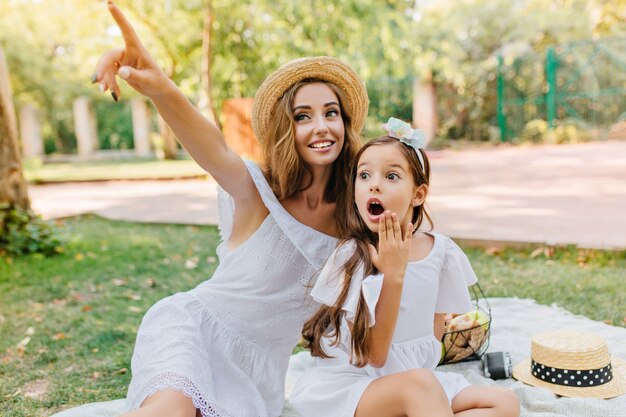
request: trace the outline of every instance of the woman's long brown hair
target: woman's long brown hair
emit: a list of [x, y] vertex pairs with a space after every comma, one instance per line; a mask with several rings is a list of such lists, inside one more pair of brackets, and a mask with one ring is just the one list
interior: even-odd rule
[[[338, 298], [333, 306], [322, 305], [317, 311], [303, 326], [302, 334], [305, 347], [310, 349], [312, 356], [327, 358], [331, 357], [322, 348], [322, 337], [330, 338], [332, 346], [337, 346], [341, 339], [341, 323], [345, 313], [342, 309], [346, 301], [352, 279], [362, 279], [377, 272], [372, 262], [368, 245], [378, 246], [378, 234], [370, 230], [359, 214], [355, 202], [354, 188], [357, 175], [358, 162], [364, 151], [373, 146], [398, 146], [408, 163], [416, 187], [424, 184], [429, 185], [430, 169], [428, 158], [423, 150], [419, 149], [424, 161], [423, 169], [414, 149], [394, 138], [387, 136], [382, 136], [366, 143], [359, 151], [350, 170], [350, 176], [344, 205], [336, 207], [338, 211], [346, 213], [345, 222], [339, 224], [342, 235], [347, 237], [340, 241], [339, 246], [344, 245], [351, 241], [356, 245], [355, 251], [337, 273], [336, 279], [343, 279], [342, 287]], [[359, 368], [367, 365], [370, 354], [371, 323], [364, 297], [361, 292], [351, 333], [350, 348], [350, 362]], [[414, 226], [413, 234], [420, 226], [425, 218], [432, 229], [433, 223], [423, 204], [413, 208], [411, 221]], [[354, 276], [362, 265], [364, 276]]]
[[[324, 198], [327, 202], [337, 202], [337, 206], [346, 204], [342, 200], [346, 194], [344, 190], [348, 189], [350, 163], [354, 158], [361, 145], [359, 134], [353, 126], [352, 110], [349, 106], [346, 94], [334, 84], [318, 79], [305, 79], [291, 86], [283, 95], [276, 106], [274, 116], [269, 124], [267, 138], [262, 144], [265, 175], [274, 193], [280, 201], [308, 188], [312, 184], [304, 182], [306, 178], [312, 178], [310, 169], [302, 160], [296, 151], [295, 140], [295, 125], [293, 113], [293, 101], [297, 92], [302, 86], [313, 83], [322, 83], [327, 85], [338, 98], [345, 132], [343, 148], [340, 154], [333, 164], [330, 179], [325, 189]], [[337, 223], [345, 223], [341, 213], [337, 211]]]

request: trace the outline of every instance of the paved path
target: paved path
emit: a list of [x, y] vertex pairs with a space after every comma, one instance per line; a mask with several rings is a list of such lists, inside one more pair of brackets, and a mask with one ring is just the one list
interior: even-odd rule
[[[461, 151], [429, 151], [432, 168], [432, 180], [428, 206], [435, 222], [435, 230], [459, 239], [499, 242], [525, 242], [555, 244], [575, 244], [584, 248], [626, 249], [626, 140], [574, 145], [484, 148]], [[30, 193], [34, 209], [46, 218], [62, 217], [91, 212], [108, 218], [138, 221], [195, 224], [217, 224], [216, 183], [210, 180], [173, 180], [169, 181], [119, 181], [31, 186]]]

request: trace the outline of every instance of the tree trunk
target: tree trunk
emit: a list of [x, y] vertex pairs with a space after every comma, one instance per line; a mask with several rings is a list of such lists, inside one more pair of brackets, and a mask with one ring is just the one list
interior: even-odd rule
[[202, 66], [201, 70], [202, 84], [202, 88], [200, 92], [200, 97], [198, 105], [200, 111], [213, 123], [219, 128], [220, 126], [216, 116], [211, 95], [211, 51], [212, 29], [213, 11], [211, 5], [211, 0], [206, 0], [206, 16], [205, 14], [202, 42]]
[[12, 94], [10, 86], [8, 67], [3, 51], [0, 47], [0, 210], [7, 206], [17, 206], [25, 210], [30, 208], [30, 203], [27, 192], [27, 187], [22, 173], [18, 140], [16, 118], [12, 98]]
[[159, 132], [160, 136], [163, 141], [162, 147], [163, 153], [163, 158], [170, 160], [174, 160], [178, 158], [178, 146], [176, 137], [173, 131], [170, 127], [159, 114], [158, 119]]

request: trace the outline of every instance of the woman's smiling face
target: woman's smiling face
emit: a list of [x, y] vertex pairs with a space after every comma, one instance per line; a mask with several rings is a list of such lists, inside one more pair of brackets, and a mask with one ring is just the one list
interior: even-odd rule
[[343, 147], [345, 131], [339, 100], [329, 86], [321, 82], [315, 82], [301, 87], [295, 94], [292, 108], [295, 126], [295, 143], [298, 154], [308, 166], [324, 166], [331, 165], [340, 154]]

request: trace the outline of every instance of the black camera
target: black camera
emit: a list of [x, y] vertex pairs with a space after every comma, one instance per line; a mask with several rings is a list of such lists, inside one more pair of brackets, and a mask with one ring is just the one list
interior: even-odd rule
[[482, 358], [484, 375], [494, 380], [510, 378], [512, 374], [512, 362], [508, 352], [492, 352], [490, 353], [486, 353]]

